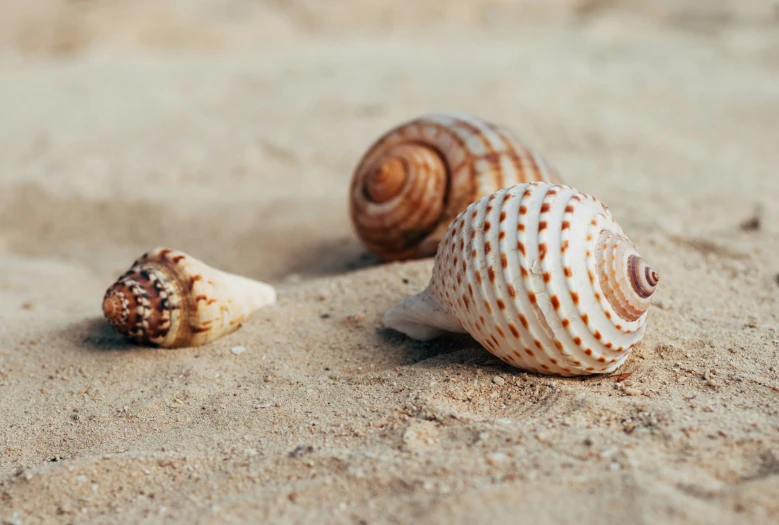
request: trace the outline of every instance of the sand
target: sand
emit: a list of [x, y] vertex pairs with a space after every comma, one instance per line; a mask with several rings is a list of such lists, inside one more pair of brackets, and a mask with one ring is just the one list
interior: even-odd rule
[[[779, 18], [770, 1], [671, 2], [605, 1], [510, 2], [417, 0], [413, 9], [389, 1], [287, 2], [62, 2], [0, 3], [0, 392], [0, 522], [5, 523], [566, 523], [776, 523], [779, 518], [779, 332]], [[419, 344], [381, 327], [381, 316], [395, 302], [426, 287], [432, 259], [381, 265], [366, 253], [350, 229], [346, 197], [351, 170], [371, 141], [389, 128], [420, 113], [460, 110], [509, 125], [558, 166], [567, 183], [604, 201], [661, 278], [644, 337], [624, 366], [612, 375], [568, 380], [525, 373], [500, 363], [467, 336]], [[104, 322], [99, 308], [103, 292], [136, 257], [157, 245], [181, 249], [217, 267], [274, 284], [279, 303], [258, 312], [236, 332], [205, 347], [176, 350], [145, 349], [128, 344]]]

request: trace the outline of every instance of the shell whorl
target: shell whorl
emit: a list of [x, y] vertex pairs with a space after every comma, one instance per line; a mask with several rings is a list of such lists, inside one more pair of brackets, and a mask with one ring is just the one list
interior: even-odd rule
[[166, 248], [157, 248], [141, 257], [107, 289], [103, 297], [102, 310], [107, 321], [118, 331], [137, 343], [169, 348], [203, 345], [233, 331], [257, 308], [274, 303], [276, 298], [275, 289], [264, 283], [218, 270], [184, 253]]
[[[647, 310], [659, 277], [641, 258], [604, 204], [567, 186], [535, 182], [500, 190], [470, 205], [451, 224], [437, 253], [430, 285], [421, 295], [424, 300], [445, 310], [482, 345], [499, 358], [514, 366], [541, 373], [567, 376], [609, 372], [622, 364], [645, 331]], [[403, 304], [394, 306], [384, 318], [390, 327], [417, 322], [447, 328], [439, 321], [430, 319], [424, 310], [413, 312]], [[417, 329], [416, 334], [428, 335]]]
[[106, 292], [103, 299], [102, 310], [107, 320], [119, 332], [139, 342], [162, 345], [171, 333], [171, 326], [175, 331], [182, 325], [180, 318], [182, 313], [179, 302], [182, 292], [176, 276], [166, 269], [166, 265], [145, 257], [134, 262], [131, 268], [116, 281]]
[[543, 158], [523, 143], [508, 129], [473, 116], [456, 113], [446, 113], [421, 116], [396, 126], [373, 143], [355, 168], [350, 189], [350, 215], [357, 234], [370, 251], [383, 260], [396, 260], [429, 256], [434, 254], [449, 222], [466, 206], [480, 197], [514, 184], [537, 180], [559, 182], [558, 174]]
[[597, 269], [598, 281], [606, 299], [620, 318], [632, 321], [639, 319], [647, 310], [651, 301], [651, 297], [660, 278], [636, 252], [635, 247], [626, 238], [608, 231], [604, 231], [600, 234], [595, 251], [597, 259]]

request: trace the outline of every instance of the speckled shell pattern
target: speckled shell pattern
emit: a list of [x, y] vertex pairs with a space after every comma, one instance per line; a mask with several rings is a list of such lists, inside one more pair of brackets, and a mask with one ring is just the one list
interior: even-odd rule
[[470, 203], [499, 189], [524, 182], [534, 181], [561, 182], [558, 173], [544, 158], [508, 128], [463, 113], [442, 113], [422, 116], [401, 124], [384, 134], [368, 149], [355, 168], [350, 189], [350, 216], [358, 237], [375, 256], [388, 261], [432, 256], [452, 219]]
[[[611, 372], [627, 359], [630, 350], [643, 336], [646, 326], [647, 309], [659, 277], [642, 259], [606, 206], [594, 198], [567, 186], [532, 182], [500, 190], [470, 205], [450, 225], [436, 257], [431, 282], [421, 296], [425, 310], [434, 310], [439, 319], [443, 310], [453, 318], [433, 320], [433, 325], [450, 330], [455, 321], [495, 356], [516, 367], [544, 374], [568, 376]], [[402, 315], [397, 312], [384, 318], [397, 326]], [[414, 317], [414, 312], [406, 310], [405, 323]], [[428, 339], [436, 335], [432, 332], [417, 338]], [[422, 323], [430, 321], [423, 312]]]
[[275, 303], [276, 290], [268, 284], [218, 270], [182, 252], [166, 248], [157, 248], [139, 258], [106, 292], [103, 299], [103, 311], [106, 318], [115, 329], [137, 343], [167, 348], [193, 347], [203, 345], [234, 331], [257, 309]]

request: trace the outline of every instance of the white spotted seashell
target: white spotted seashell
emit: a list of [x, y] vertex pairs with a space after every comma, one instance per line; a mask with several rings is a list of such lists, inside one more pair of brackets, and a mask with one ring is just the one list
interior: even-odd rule
[[191, 347], [203, 345], [234, 331], [257, 309], [275, 303], [276, 291], [272, 286], [252, 279], [218, 270], [184, 253], [166, 248], [156, 248], [136, 261], [105, 293], [102, 306], [105, 318], [118, 331], [137, 343], [167, 348]]
[[470, 203], [499, 189], [523, 182], [536, 181], [560, 182], [557, 171], [537, 153], [507, 128], [470, 115], [459, 113], [441, 113], [421, 116], [394, 127], [374, 142], [360, 160], [354, 171], [350, 189], [350, 217], [358, 237], [373, 254], [385, 261], [427, 257], [435, 254], [438, 245], [452, 219]]
[[647, 311], [659, 277], [643, 260], [605, 206], [597, 200], [568, 186], [534, 182], [500, 190], [468, 206], [450, 225], [436, 256], [431, 281], [425, 290], [396, 304], [385, 315], [383, 324], [418, 340], [431, 340], [446, 331], [468, 333], [495, 356], [516, 367], [540, 373], [567, 376], [612, 372], [622, 364], [645, 331]]

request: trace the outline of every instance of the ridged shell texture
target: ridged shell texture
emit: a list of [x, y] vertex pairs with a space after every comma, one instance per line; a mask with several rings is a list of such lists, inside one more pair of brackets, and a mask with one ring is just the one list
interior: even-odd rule
[[594, 198], [567, 186], [531, 182], [500, 190], [472, 204], [451, 223], [436, 257], [431, 282], [424, 292], [397, 305], [385, 317], [385, 325], [396, 328], [418, 339], [429, 339], [438, 335], [435, 327], [452, 331], [466, 331], [495, 356], [516, 367], [541, 373], [566, 376], [610, 372], [622, 364], [645, 331], [647, 311], [659, 277], [643, 260], [605, 206]]
[[363, 156], [355, 169], [350, 189], [350, 214], [356, 233], [369, 250], [383, 260], [394, 260], [432, 256], [452, 219], [467, 206], [482, 196], [518, 183], [533, 181], [559, 182], [559, 175], [543, 158], [507, 128], [470, 115], [459, 113], [442, 113], [422, 116], [397, 126], [378, 139]]
[[166, 248], [157, 248], [138, 259], [105, 293], [102, 307], [105, 318], [119, 332], [138, 343], [168, 348], [198, 346], [208, 343], [233, 331], [257, 309], [275, 302], [276, 292], [270, 285], [218, 270], [182, 252]]

